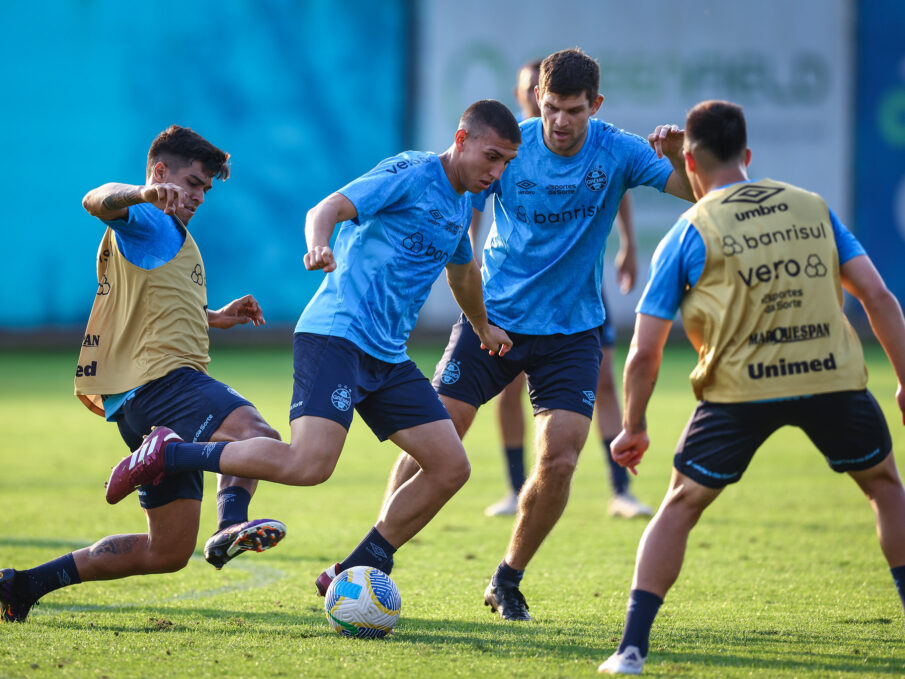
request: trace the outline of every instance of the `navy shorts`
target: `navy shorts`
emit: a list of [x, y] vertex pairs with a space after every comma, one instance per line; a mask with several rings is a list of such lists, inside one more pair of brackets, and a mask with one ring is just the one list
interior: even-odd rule
[[352, 342], [344, 338], [308, 333], [296, 333], [294, 337], [294, 385], [289, 421], [305, 415], [321, 417], [335, 421], [348, 429], [352, 421], [354, 408], [377, 437], [383, 442], [399, 430], [451, 418], [428, 380], [411, 360], [395, 363], [386, 362], [368, 355]]
[[[155, 426], [165, 426], [172, 429], [186, 441], [201, 442], [209, 441], [211, 436], [231, 412], [241, 406], [253, 406], [232, 388], [195, 369], [182, 367], [146, 384], [124, 403], [113, 417], [124, 441], [132, 452], [141, 445], [143, 438]], [[203, 471], [192, 471], [165, 477], [160, 484], [141, 486], [138, 493], [141, 506], [147, 510], [165, 505], [177, 499], [201, 499], [203, 495]]]
[[508, 333], [513, 342], [513, 348], [503, 356], [491, 356], [480, 348], [480, 340], [463, 314], [453, 327], [449, 342], [435, 372], [433, 383], [438, 393], [478, 407], [492, 398], [510, 383], [520, 372], [526, 372], [529, 395], [535, 415], [546, 410], [561, 409], [580, 413], [590, 418], [593, 413], [597, 384], [602, 356], [600, 327], [573, 334], [531, 335]]
[[835, 392], [792, 399], [762, 402], [728, 403], [701, 402], [692, 415], [678, 443], [673, 465], [681, 473], [710, 488], [721, 488], [740, 479], [757, 449], [771, 434], [782, 426], [789, 425], [801, 428], [824, 456], [831, 468], [837, 472], [857, 471], [869, 468], [879, 463], [890, 453], [892, 445], [887, 423], [879, 406], [869, 390]]

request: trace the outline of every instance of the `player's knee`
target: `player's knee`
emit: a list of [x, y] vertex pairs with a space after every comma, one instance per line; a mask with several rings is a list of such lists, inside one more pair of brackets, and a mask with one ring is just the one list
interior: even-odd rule
[[293, 464], [289, 465], [285, 468], [285, 474], [281, 482], [289, 485], [302, 486], [314, 486], [323, 483], [330, 478], [334, 469], [334, 465], [329, 465], [321, 463], [316, 460], [312, 460], [296, 459]]
[[167, 573], [179, 571], [186, 567], [192, 555], [193, 551], [193, 547], [187, 547], [175, 549], [170, 549], [164, 552], [152, 552], [153, 571], [157, 573]]
[[470, 462], [465, 458], [454, 465], [448, 477], [450, 485], [455, 492], [466, 484], [470, 477], [471, 469]]
[[570, 482], [576, 468], [578, 457], [577, 453], [566, 453], [549, 457], [538, 463], [538, 473], [543, 476], [546, 483], [566, 483]]

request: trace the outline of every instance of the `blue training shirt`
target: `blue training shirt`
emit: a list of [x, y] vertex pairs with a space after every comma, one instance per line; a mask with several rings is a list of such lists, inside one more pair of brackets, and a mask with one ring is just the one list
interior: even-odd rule
[[646, 140], [596, 119], [590, 120], [586, 139], [579, 153], [567, 158], [551, 152], [544, 143], [541, 118], [533, 118], [521, 123], [522, 141], [518, 154], [497, 182], [473, 199], [476, 209], [484, 210], [487, 198], [493, 198], [493, 223], [484, 247], [482, 273], [486, 308], [491, 321], [507, 330], [532, 335], [572, 334], [602, 325], [605, 317], [601, 295], [605, 244], [625, 190], [642, 184], [663, 190], [673, 167], [666, 159], [658, 159]]
[[[149, 270], [160, 267], [170, 261], [180, 250], [185, 240], [186, 234], [185, 229], [171, 216], [149, 203], [139, 203], [128, 208], [127, 218], [118, 220], [101, 220], [114, 231], [118, 248], [127, 261], [138, 267]], [[105, 418], [109, 422], [127, 399], [142, 387], [137, 387], [124, 393], [103, 396]]]
[[[671, 321], [675, 316], [687, 291], [697, 283], [703, 270], [706, 258], [706, 248], [695, 226], [686, 219], [680, 218], [660, 242], [653, 256], [647, 283], [635, 311]], [[843, 225], [833, 211], [829, 211], [840, 266], [855, 257], [866, 253], [863, 247], [853, 234]]]
[[406, 151], [383, 161], [367, 173], [338, 191], [355, 205], [357, 218], [340, 224], [333, 247], [337, 268], [326, 275], [318, 290], [301, 314], [295, 331], [343, 337], [371, 356], [387, 362], [398, 363], [407, 359], [405, 344], [434, 282], [448, 263], [465, 264], [474, 259], [467, 233], [471, 218], [471, 199], [469, 194], [460, 195], [453, 189], [437, 153]]

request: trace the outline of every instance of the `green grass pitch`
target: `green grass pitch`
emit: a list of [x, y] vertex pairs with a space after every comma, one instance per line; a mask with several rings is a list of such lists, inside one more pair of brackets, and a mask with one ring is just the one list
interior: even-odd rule
[[[252, 505], [252, 516], [280, 518], [290, 527], [286, 540], [273, 551], [242, 556], [219, 573], [204, 562], [199, 549], [215, 524], [214, 478], [208, 477], [198, 553], [181, 573], [78, 585], [49, 594], [23, 625], [0, 625], [0, 676], [21, 677], [576, 677], [590, 677], [619, 640], [636, 547], [645, 523], [606, 518], [608, 492], [599, 443], [592, 434], [579, 463], [568, 509], [528, 569], [523, 585], [535, 621], [525, 624], [503, 623], [482, 604], [482, 590], [504, 552], [512, 521], [484, 517], [481, 510], [504, 493], [503, 469], [492, 409], [484, 408], [465, 442], [473, 467], [471, 480], [418, 537], [399, 551], [393, 576], [403, 595], [402, 617], [394, 635], [385, 641], [348, 640], [331, 632], [312, 582], [323, 567], [346, 555], [375, 520], [387, 474], [398, 452], [391, 443], [379, 444], [357, 418], [333, 478], [318, 488], [294, 488], [262, 483]], [[899, 677], [905, 675], [905, 633], [902, 609], [876, 540], [872, 511], [851, 480], [832, 473], [802, 433], [787, 429], [772, 437], [754, 460], [743, 481], [724, 492], [692, 533], [684, 569], [655, 622], [646, 677]], [[134, 497], [112, 508], [103, 499], [103, 485], [111, 465], [126, 453], [114, 426], [89, 413], [70, 393], [75, 352], [6, 352], [0, 353], [0, 567], [28, 568], [113, 533], [143, 532], [145, 521]], [[633, 483], [637, 496], [658, 504], [668, 481], [674, 445], [694, 404], [686, 376], [695, 361], [692, 351], [672, 341], [649, 412], [652, 446]], [[291, 351], [215, 349], [210, 372], [254, 401], [266, 418], [286, 436], [291, 383]], [[895, 379], [880, 350], [869, 348], [871, 387], [887, 414], [900, 460], [905, 436], [894, 402]], [[423, 370], [430, 371], [440, 348], [428, 347], [412, 351]]]

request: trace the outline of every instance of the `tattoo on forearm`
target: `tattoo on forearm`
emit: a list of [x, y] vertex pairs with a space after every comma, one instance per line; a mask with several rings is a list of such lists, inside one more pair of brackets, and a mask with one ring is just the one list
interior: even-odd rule
[[131, 552], [139, 543], [146, 539], [144, 535], [119, 535], [104, 538], [91, 546], [89, 552], [90, 556], [95, 557], [105, 553], [112, 554], [123, 554]]
[[140, 188], [134, 187], [129, 189], [117, 191], [105, 197], [102, 202], [102, 207], [106, 210], [117, 210], [131, 206], [141, 202]]

